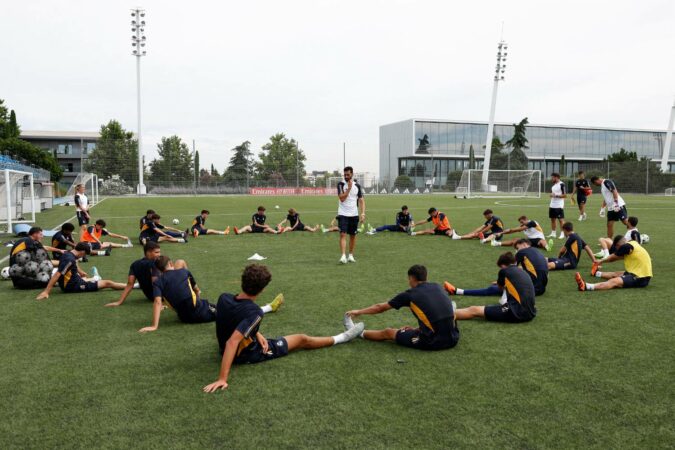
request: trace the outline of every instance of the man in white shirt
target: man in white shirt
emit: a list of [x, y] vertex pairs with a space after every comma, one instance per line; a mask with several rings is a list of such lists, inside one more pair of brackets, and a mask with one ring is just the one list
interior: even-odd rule
[[81, 236], [85, 232], [90, 221], [88, 199], [85, 193], [85, 186], [82, 184], [78, 184], [76, 187], [76, 192], [74, 196], [74, 201], [76, 208], [76, 214], [78, 222], [81, 228]]
[[612, 180], [601, 178], [597, 176], [593, 176], [590, 183], [601, 187], [601, 192], [603, 199], [602, 205], [599, 216], [604, 217], [606, 209], [607, 213], [607, 238], [614, 239], [613, 228], [614, 222], [621, 221], [624, 225], [628, 226], [628, 216], [625, 202], [619, 194], [618, 190]]
[[[356, 241], [357, 230], [359, 222], [365, 221], [365, 203], [361, 186], [353, 180], [353, 168], [349, 166], [344, 168], [344, 181], [339, 182], [337, 188], [339, 201], [338, 208], [338, 225], [340, 232], [340, 247], [342, 254], [341, 258], [339, 262], [343, 264], [350, 262], [356, 262], [353, 255]], [[346, 235], [350, 235], [349, 250], [349, 256], [346, 255]], [[361, 212], [359, 221], [359, 208]]]
[[548, 237], [556, 237], [556, 220], [560, 225], [560, 234], [559, 239], [563, 239], [565, 237], [562, 229], [564, 222], [564, 199], [567, 197], [565, 184], [560, 179], [560, 174], [555, 172], [551, 174], [552, 185], [550, 197], [551, 197], [549, 208], [549, 217], [551, 221], [551, 228], [552, 230]]

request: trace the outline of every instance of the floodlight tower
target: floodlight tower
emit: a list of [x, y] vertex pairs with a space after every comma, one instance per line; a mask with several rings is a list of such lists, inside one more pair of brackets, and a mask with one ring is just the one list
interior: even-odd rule
[[669, 166], [668, 162], [670, 155], [670, 150], [672, 139], [674, 123], [675, 123], [675, 100], [672, 105], [668, 128], [666, 132], [666, 138], [662, 154], [661, 169], [664, 173], [669, 171]]
[[145, 47], [146, 43], [146, 37], [144, 33], [146, 23], [144, 19], [145, 15], [145, 10], [137, 6], [131, 13], [132, 18], [131, 23], [131, 30], [133, 34], [131, 38], [132, 51], [132, 55], [136, 57], [137, 93], [137, 136], [138, 158], [138, 164], [139, 180], [137, 188], [137, 194], [142, 195], [146, 194], [146, 186], [144, 185], [143, 174], [142, 136], [141, 133], [141, 78], [140, 71], [141, 57], [146, 55]]
[[492, 95], [491, 106], [486, 141], [485, 152], [482, 175], [482, 181], [481, 185], [483, 190], [488, 190], [487, 184], [490, 165], [491, 150], [494, 128], [494, 120], [499, 82], [504, 81], [505, 65], [507, 54], [508, 45], [505, 41], [501, 40], [498, 44], [497, 63], [495, 68], [494, 81]]

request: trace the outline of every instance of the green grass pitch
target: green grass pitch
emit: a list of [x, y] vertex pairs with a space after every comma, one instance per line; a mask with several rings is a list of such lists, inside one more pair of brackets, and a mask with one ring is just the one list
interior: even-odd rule
[[[0, 329], [0, 448], [300, 448], [672, 448], [675, 438], [674, 276], [675, 199], [627, 196], [629, 214], [640, 217], [639, 229], [652, 237], [647, 247], [653, 260], [655, 278], [647, 289], [578, 293], [572, 271], [552, 273], [546, 295], [537, 299], [538, 317], [528, 324], [512, 325], [473, 321], [460, 323], [461, 339], [455, 350], [428, 353], [362, 340], [322, 350], [298, 352], [277, 361], [232, 369], [229, 390], [210, 395], [200, 389], [217, 378], [220, 361], [213, 324], [185, 325], [170, 311], [163, 312], [158, 332], [142, 335], [136, 330], [151, 323], [151, 304], [136, 290], [122, 307], [113, 309], [102, 306], [118, 297], [114, 291], [65, 296], [57, 287], [47, 302], [34, 301], [38, 291], [14, 291], [8, 281], [0, 283], [2, 318]], [[221, 292], [238, 292], [240, 272], [255, 251], [265, 256], [274, 278], [259, 300], [262, 305], [283, 291], [287, 302], [279, 312], [265, 317], [261, 331], [269, 337], [301, 332], [316, 335], [333, 335], [340, 331], [343, 312], [387, 299], [406, 288], [406, 269], [415, 262], [427, 265], [431, 281], [450, 280], [460, 287], [484, 287], [496, 278], [498, 249], [470, 241], [388, 234], [358, 237], [355, 265], [339, 266], [338, 234], [293, 233], [286, 235], [204, 236], [185, 244], [163, 244], [163, 254], [187, 260], [206, 298], [215, 302]], [[336, 197], [234, 197], [110, 198], [93, 208], [93, 218], [105, 218], [111, 231], [137, 237], [139, 217], [150, 207], [158, 211], [166, 224], [178, 217], [185, 228], [201, 208], [211, 209], [208, 227], [245, 226], [259, 203], [266, 206], [270, 225], [278, 223], [290, 206], [297, 208], [305, 224], [328, 223], [336, 213]], [[511, 227], [522, 212], [539, 221], [548, 233], [547, 199], [461, 200], [445, 196], [367, 196], [368, 222], [374, 225], [391, 223], [400, 205], [407, 204], [418, 221], [432, 205], [446, 212], [459, 232], [468, 232], [482, 223], [481, 211], [489, 206]], [[115, 250], [111, 257], [91, 258], [84, 270], [96, 265], [104, 278], [125, 281], [129, 264], [141, 255], [140, 247]], [[579, 223], [574, 205], [566, 210], [582, 237], [596, 249], [597, 238], [604, 234], [605, 221], [597, 216], [600, 197], [591, 196], [588, 222]], [[406, 309], [364, 318], [368, 328], [414, 325], [412, 314]], [[40, 226], [51, 228], [73, 215], [72, 207], [61, 207], [40, 215]], [[458, 306], [495, 302], [496, 298], [457, 297]], [[579, 270], [587, 275], [591, 263], [584, 254]]]

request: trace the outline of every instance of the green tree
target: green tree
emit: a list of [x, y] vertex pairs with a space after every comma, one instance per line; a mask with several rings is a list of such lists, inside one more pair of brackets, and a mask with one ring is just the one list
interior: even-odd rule
[[211, 164], [210, 173], [211, 176], [215, 178], [220, 178], [220, 175], [218, 171], [215, 167], [214, 164]]
[[470, 145], [469, 154], [469, 169], [474, 169], [476, 168], [475, 159], [475, 154], [474, 150], [473, 145]]
[[638, 156], [636, 152], [627, 151], [623, 148], [620, 148], [619, 152], [611, 153], [613, 154], [608, 155], [607, 160], [611, 162], [638, 162]]
[[512, 170], [524, 170], [528, 169], [528, 159], [525, 150], [529, 149], [528, 140], [526, 137], [526, 127], [529, 122], [527, 116], [517, 124], [513, 124], [514, 129], [514, 133], [511, 139], [510, 139], [504, 144], [512, 149], [508, 157], [507, 166]]
[[262, 147], [262, 152], [259, 153], [260, 162], [256, 164], [257, 173], [261, 180], [270, 182], [278, 186], [283, 186], [289, 184], [295, 185], [296, 173], [300, 175], [300, 185], [304, 184], [304, 179], [305, 167], [304, 162], [306, 158], [303, 152], [298, 147], [297, 143], [293, 138], [289, 139], [282, 133], [277, 133], [271, 137], [269, 142]]
[[244, 141], [243, 143], [232, 149], [233, 155], [230, 159], [229, 164], [222, 177], [228, 182], [245, 182], [246, 178], [252, 176], [254, 169], [254, 165], [252, 162], [253, 153], [250, 149], [250, 141]]
[[200, 176], [199, 178], [200, 170], [200, 165], [199, 152], [195, 150], [194, 159], [194, 168], [195, 182], [198, 187], [200, 183]]
[[4, 104], [4, 100], [0, 98], [0, 139], [8, 138], [7, 133], [8, 126], [9, 122], [9, 111]]
[[562, 156], [561, 154], [560, 165], [560, 174], [562, 178], [566, 177], [566, 161], [564, 153]]
[[150, 164], [150, 177], [152, 181], [159, 182], [172, 182], [184, 184], [193, 180], [193, 168], [194, 164], [193, 157], [186, 143], [182, 141], [180, 137], [174, 135], [169, 137], [162, 137], [161, 142], [157, 144], [158, 158], [153, 160]]
[[395, 179], [394, 183], [394, 187], [400, 189], [398, 190], [407, 189], [415, 188], [413, 180], [409, 177], [405, 175], [400, 175]]
[[102, 180], [117, 175], [128, 185], [135, 186], [138, 181], [138, 143], [131, 131], [126, 131], [118, 121], [112, 119], [106, 124], [101, 126], [99, 139], [94, 150], [89, 155], [84, 169], [97, 175]]
[[[491, 148], [490, 163], [490, 170], [506, 169], [508, 155], [502, 152], [505, 146], [498, 136], [494, 136], [492, 140]], [[482, 147], [485, 149], [485, 146]]]
[[9, 120], [6, 131], [6, 138], [19, 138], [21, 133], [20, 128], [17, 122], [15, 111], [11, 109]]

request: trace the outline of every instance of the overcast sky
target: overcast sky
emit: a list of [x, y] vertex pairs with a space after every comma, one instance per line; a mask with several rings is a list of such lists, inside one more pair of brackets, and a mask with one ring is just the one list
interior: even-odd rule
[[[515, 122], [528, 115], [531, 123], [665, 129], [675, 93], [675, 4], [672, 0], [610, 1], [455, 1], [389, 0], [187, 1], [143, 0], [146, 11], [147, 56], [142, 58], [143, 150], [151, 160], [160, 137], [176, 134], [188, 142], [196, 141], [203, 165], [214, 163], [220, 171], [226, 166], [232, 146], [249, 139], [256, 151], [277, 131], [298, 139], [308, 158], [307, 169], [336, 169], [342, 165], [342, 142], [347, 142], [347, 161], [359, 170], [378, 171], [378, 126], [412, 117], [487, 121], [497, 44], [504, 21], [504, 38], [509, 45], [506, 80], [500, 87], [496, 121]], [[128, 130], [136, 131], [136, 63], [131, 54], [130, 2], [32, 0], [12, 3], [0, 14], [0, 97], [17, 112], [21, 129], [95, 131], [111, 118], [119, 119]]]

